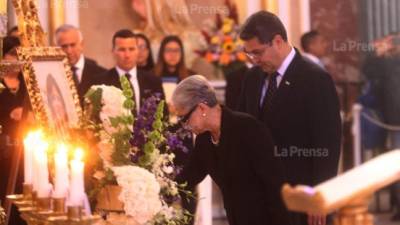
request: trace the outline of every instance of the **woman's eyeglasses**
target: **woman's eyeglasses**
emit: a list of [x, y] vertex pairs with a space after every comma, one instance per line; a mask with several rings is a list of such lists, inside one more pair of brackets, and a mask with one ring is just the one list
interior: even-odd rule
[[195, 106], [185, 115], [179, 118], [179, 123], [182, 123], [180, 124], [185, 125], [190, 118], [192, 114], [196, 109], [198, 105]]

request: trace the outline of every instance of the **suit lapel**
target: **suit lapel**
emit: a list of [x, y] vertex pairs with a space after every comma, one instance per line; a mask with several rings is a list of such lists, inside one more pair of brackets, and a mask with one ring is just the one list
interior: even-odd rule
[[[274, 107], [283, 100], [289, 93], [288, 91], [290, 90], [292, 86], [296, 85], [295, 78], [296, 74], [299, 72], [297, 68], [301, 56], [296, 49], [296, 54], [293, 60], [288, 67], [278, 88], [273, 99], [272, 104], [272, 108], [276, 108]], [[271, 111], [269, 110], [268, 110], [266, 111]]]
[[141, 104], [143, 102], [146, 97], [145, 92], [146, 84], [144, 75], [138, 68], [137, 73], [137, 78], [139, 86], [140, 100]]
[[109, 83], [114, 86], [120, 89], [122, 89], [122, 87], [119, 79], [119, 75], [116, 69], [117, 68], [113, 68], [110, 73], [108, 79], [109, 79]]
[[85, 94], [83, 93], [82, 93], [85, 89], [86, 88], [88, 83], [90, 83], [90, 77], [87, 75], [90, 74], [90, 71], [88, 71], [88, 66], [86, 58], [85, 61], [82, 73], [81, 81], [78, 88], [80, 93]]
[[248, 106], [247, 106], [249, 109], [248, 113], [249, 113], [256, 117], [261, 114], [260, 103], [263, 89], [265, 81], [265, 74], [261, 69], [255, 74], [251, 74], [255, 76], [253, 80], [254, 84], [249, 87], [253, 88], [247, 97]]

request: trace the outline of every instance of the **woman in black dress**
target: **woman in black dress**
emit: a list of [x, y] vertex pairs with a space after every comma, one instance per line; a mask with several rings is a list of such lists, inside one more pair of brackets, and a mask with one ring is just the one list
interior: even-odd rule
[[280, 189], [285, 179], [283, 167], [279, 157], [275, 157], [272, 138], [266, 127], [250, 115], [233, 111], [218, 104], [214, 90], [203, 76], [197, 75], [186, 78], [180, 83], [173, 94], [172, 101], [177, 113], [181, 118], [181, 123], [188, 129], [197, 135], [195, 147], [188, 164], [181, 173], [179, 181], [188, 183], [188, 187], [193, 187], [203, 180], [209, 174], [221, 190], [228, 219], [230, 225], [281, 225], [288, 224], [288, 213], [284, 207], [280, 193]]
[[[22, 157], [22, 154], [17, 154], [21, 150], [20, 146], [22, 142], [22, 125], [24, 125], [26, 111], [29, 109], [29, 101], [26, 88], [22, 74], [19, 72], [10, 72], [3, 75], [1, 79], [2, 85], [6, 88], [0, 94], [0, 124], [2, 128], [0, 136], [0, 171], [2, 179], [0, 179], [0, 196], [3, 206], [4, 204], [13, 160], [19, 155]], [[19, 38], [8, 36], [3, 39], [3, 52], [4, 60], [17, 61], [16, 48], [20, 45]], [[16, 159], [20, 161], [15, 184], [15, 193], [22, 193], [23, 171], [23, 159]], [[26, 224], [16, 215], [18, 214], [15, 208], [13, 208], [9, 220], [9, 224]]]

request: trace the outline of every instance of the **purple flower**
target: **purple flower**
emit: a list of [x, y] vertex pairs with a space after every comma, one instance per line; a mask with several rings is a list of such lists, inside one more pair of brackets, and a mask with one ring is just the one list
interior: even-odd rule
[[[147, 98], [143, 103], [138, 114], [135, 119], [132, 138], [130, 140], [130, 144], [134, 147], [139, 149], [143, 149], [143, 147], [148, 140], [147, 135], [153, 130], [152, 126], [155, 119], [155, 114], [159, 103], [161, 99], [161, 94], [156, 94], [151, 97]], [[137, 152], [131, 162], [135, 162], [141, 156]]]
[[167, 143], [168, 147], [173, 151], [182, 151], [183, 153], [187, 153], [190, 151], [189, 150], [185, 144], [185, 140], [187, 143], [191, 143], [192, 141], [192, 135], [190, 132], [183, 128], [176, 129], [178, 130], [173, 129], [172, 132], [166, 132], [165, 137], [166, 135]]
[[135, 128], [134, 134], [131, 140], [130, 139], [130, 143], [133, 147], [142, 148], [146, 142], [147, 141], [144, 134], [139, 130], [136, 130]]
[[139, 162], [139, 158], [144, 154], [142, 151], [140, 151], [134, 154], [131, 153], [130, 156], [131, 162], [138, 164], [137, 163]]

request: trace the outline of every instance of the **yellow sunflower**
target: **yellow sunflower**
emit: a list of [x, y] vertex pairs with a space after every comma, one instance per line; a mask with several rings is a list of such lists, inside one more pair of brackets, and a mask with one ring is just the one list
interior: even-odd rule
[[223, 51], [228, 54], [232, 53], [235, 49], [236, 46], [235, 46], [234, 42], [230, 41], [231, 42], [225, 42], [222, 47]]

